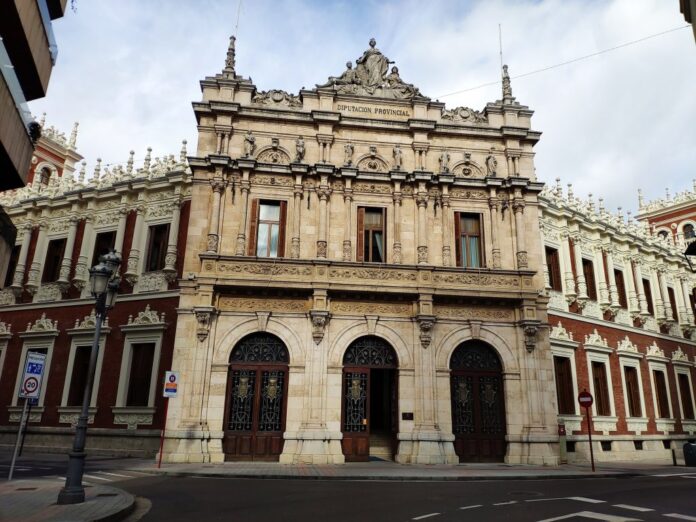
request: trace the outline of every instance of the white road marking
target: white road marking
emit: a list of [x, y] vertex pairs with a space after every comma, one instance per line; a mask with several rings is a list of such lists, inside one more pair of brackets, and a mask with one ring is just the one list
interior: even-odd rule
[[663, 516], [673, 518], [690, 521], [696, 521], [696, 517], [686, 516], [688, 515], [683, 515], [675, 513], [670, 513], [672, 514], [666, 514]]
[[537, 522], [553, 522], [578, 517], [582, 517], [605, 522], [640, 522], [639, 519], [628, 518], [592, 512], [584, 511], [553, 518], [545, 519]]
[[582, 497], [565, 497], [569, 500], [574, 500], [582, 502], [598, 504], [596, 503], [603, 503], [606, 501]]
[[660, 474], [652, 475], [650, 476], [657, 477], [670, 477], [679, 476], [692, 475], [696, 475], [696, 473], [674, 473], [670, 474]]
[[687, 475], [683, 476], [680, 478], [689, 479], [696, 479], [696, 476], [685, 476]]
[[495, 503], [493, 504], [494, 506], [509, 505], [517, 503], [517, 501], [513, 500], [514, 501], [509, 501], [505, 502]]
[[423, 515], [416, 517], [412, 518], [412, 520], [420, 520], [436, 516], [440, 515], [442, 513], [431, 513], [429, 514]]
[[83, 477], [85, 477], [89, 479], [95, 479], [110, 482], [113, 480], [111, 479], [105, 478], [93, 475], [83, 474]]
[[534, 502], [549, 501], [564, 500], [568, 500], [568, 498], [566, 497], [557, 497], [555, 498], [544, 498], [528, 499], [523, 501], [528, 502]]
[[100, 471], [96, 472], [98, 473], [111, 476], [127, 478], [135, 478], [129, 475], [126, 475], [115, 473]]
[[471, 505], [469, 506], [465, 506], [458, 508], [461, 510], [465, 510], [472, 509], [480, 507], [482, 507], [482, 505]]
[[654, 511], [654, 509], [635, 506], [623, 504], [615, 504], [614, 507], [630, 510], [641, 512], [647, 512]]

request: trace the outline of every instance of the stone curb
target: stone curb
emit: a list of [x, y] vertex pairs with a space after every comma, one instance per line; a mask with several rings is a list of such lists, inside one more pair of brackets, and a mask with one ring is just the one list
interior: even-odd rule
[[129, 499], [128, 505], [117, 511], [99, 518], [93, 518], [88, 522], [118, 522], [126, 518], [134, 511], [136, 499], [134, 495], [124, 490], [116, 488], [109, 488], [117, 491], [124, 496]]
[[549, 480], [615, 478], [634, 478], [644, 475], [640, 473], [630, 472], [620, 472], [569, 474], [555, 476], [547, 474], [513, 475], [502, 475], [498, 476], [484, 475], [462, 475], [458, 476], [444, 475], [431, 475], [427, 476], [411, 475], [383, 475], [379, 474], [361, 475], [303, 475], [262, 473], [258, 474], [246, 473], [217, 473], [201, 471], [178, 471], [131, 469], [133, 471], [155, 475], [178, 477], [216, 478], [278, 480], [303, 480], [360, 481], [454, 481], [499, 481], [522, 480]]

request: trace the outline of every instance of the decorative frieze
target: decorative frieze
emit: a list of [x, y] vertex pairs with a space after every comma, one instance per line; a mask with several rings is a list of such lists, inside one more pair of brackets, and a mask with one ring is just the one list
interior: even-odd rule
[[551, 328], [550, 334], [550, 338], [552, 339], [564, 341], [570, 341], [574, 342], [573, 335], [572, 331], [569, 331], [565, 329], [560, 321], [559, 321], [557, 325]]
[[306, 299], [297, 299], [272, 297], [267, 299], [251, 297], [223, 296], [218, 299], [218, 309], [221, 311], [229, 311], [252, 312], [259, 311], [282, 312], [306, 312], [309, 308], [309, 301]]
[[462, 320], [502, 321], [510, 321], [514, 320], [515, 316], [514, 310], [510, 309], [479, 306], [468, 306], [438, 305], [434, 305], [434, 315], [439, 318], [444, 318]]
[[367, 301], [340, 301], [335, 299], [331, 301], [331, 310], [332, 314], [360, 315], [371, 314], [381, 316], [397, 316], [408, 317], [413, 314], [413, 305], [410, 303], [395, 303]]
[[158, 314], [158, 312], [150, 309], [149, 303], [144, 310], [138, 313], [135, 318], [131, 315], [129, 315], [127, 326], [136, 326], [159, 325], [163, 325], [165, 322], [165, 313]]

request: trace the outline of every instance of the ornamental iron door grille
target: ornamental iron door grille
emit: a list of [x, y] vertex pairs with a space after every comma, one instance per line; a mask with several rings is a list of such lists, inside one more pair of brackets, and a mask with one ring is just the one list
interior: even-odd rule
[[[343, 433], [342, 446], [346, 461], [365, 461], [369, 460], [370, 419], [371, 369], [395, 370], [398, 365], [397, 357], [393, 348], [384, 340], [376, 336], [364, 336], [351, 343], [344, 354], [343, 360], [344, 364], [342, 394], [342, 429]], [[392, 387], [389, 393], [390, 408], [387, 414], [393, 417], [397, 416], [396, 409], [398, 395], [396, 391], [397, 381], [395, 374], [392, 381]], [[392, 426], [396, 426], [398, 422], [391, 420]]]
[[503, 461], [506, 452], [505, 427], [504, 389], [502, 382], [502, 366], [494, 349], [485, 343], [478, 341], [468, 341], [459, 346], [452, 355], [450, 363], [451, 377], [452, 424], [455, 437], [455, 450], [461, 462], [488, 462]]
[[287, 349], [280, 339], [268, 333], [254, 333], [242, 339], [234, 349], [230, 357], [226, 414], [224, 429], [223, 448], [226, 460], [277, 460], [283, 448], [283, 433], [285, 426], [285, 413], [287, 389], [288, 353]]

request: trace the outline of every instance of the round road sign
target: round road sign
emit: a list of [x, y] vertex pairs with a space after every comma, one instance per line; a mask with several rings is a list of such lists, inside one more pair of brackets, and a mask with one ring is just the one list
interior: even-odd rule
[[593, 402], [593, 398], [591, 394], [585, 390], [581, 391], [578, 396], [578, 401], [581, 406], [585, 408], [588, 408], [592, 406]]
[[39, 383], [37, 378], [33, 377], [29, 377], [24, 381], [23, 388], [24, 392], [28, 394], [31, 394], [35, 392], [37, 388]]

